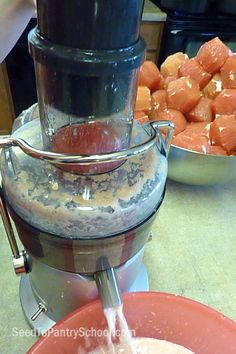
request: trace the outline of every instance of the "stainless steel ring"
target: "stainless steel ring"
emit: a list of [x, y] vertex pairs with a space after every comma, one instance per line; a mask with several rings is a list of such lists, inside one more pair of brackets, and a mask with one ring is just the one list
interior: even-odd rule
[[[160, 121], [156, 122], [151, 122], [149, 126], [151, 126], [150, 134], [150, 138], [145, 142], [130, 148], [126, 150], [116, 151], [108, 153], [97, 154], [93, 155], [70, 155], [45, 151], [38, 149], [34, 148], [21, 138], [9, 137], [0, 139], [0, 148], [11, 147], [15, 146], [20, 148], [23, 152], [32, 157], [46, 161], [52, 164], [78, 164], [83, 165], [98, 164], [128, 159], [136, 155], [142, 154], [148, 150], [155, 145], [157, 145], [160, 151], [167, 156], [171, 142], [174, 131], [174, 126], [172, 122], [166, 121]], [[163, 140], [160, 128], [166, 128], [167, 132], [165, 140]]]

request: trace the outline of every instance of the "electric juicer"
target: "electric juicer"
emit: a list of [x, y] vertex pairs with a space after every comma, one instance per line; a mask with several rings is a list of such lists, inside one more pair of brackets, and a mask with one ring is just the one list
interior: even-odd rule
[[[1, 214], [13, 255], [14, 268], [17, 274], [21, 274], [20, 297], [23, 310], [30, 325], [40, 332], [47, 329], [69, 312], [99, 296], [105, 308], [121, 303], [120, 291], [148, 290], [147, 274], [142, 262], [144, 247], [149, 237], [152, 224], [163, 199], [167, 174], [167, 155], [173, 133], [173, 125], [169, 122], [153, 122], [143, 127], [133, 121], [133, 109], [136, 92], [138, 67], [142, 64], [145, 54], [145, 44], [139, 33], [143, 4], [143, 0], [69, 0], [37, 0], [38, 27], [29, 33], [29, 50], [34, 59], [37, 84], [39, 114], [15, 130], [9, 138], [0, 138], [0, 145], [3, 149], [1, 157], [2, 188], [0, 202]], [[24, 247], [24, 251], [19, 252], [15, 237], [11, 219], [14, 223], [19, 237]], [[165, 139], [161, 135], [160, 128], [166, 129]]]

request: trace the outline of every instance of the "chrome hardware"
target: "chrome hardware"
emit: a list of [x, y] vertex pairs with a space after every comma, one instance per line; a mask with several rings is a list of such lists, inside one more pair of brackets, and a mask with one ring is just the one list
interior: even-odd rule
[[95, 273], [94, 277], [98, 288], [99, 296], [101, 300], [103, 308], [106, 309], [114, 307], [116, 307], [122, 304], [121, 294], [117, 280], [116, 274], [114, 268], [111, 268], [106, 270]]
[[[175, 127], [173, 123], [169, 121], [153, 121], [155, 122], [151, 122], [151, 124], [154, 129], [159, 131], [162, 127], [163, 128], [167, 129], [167, 131], [165, 139], [163, 140], [162, 134], [159, 132], [158, 136], [161, 147], [164, 147], [166, 157], [168, 156], [172, 140], [174, 133]], [[161, 150], [160, 152], [162, 152]]]
[[19, 257], [14, 257], [13, 255], [13, 265], [16, 275], [21, 275], [23, 273], [27, 273], [29, 270], [27, 259], [27, 255], [25, 250], [19, 252]]
[[27, 259], [26, 252], [24, 251], [19, 251], [18, 247], [14, 233], [11, 223], [9, 215], [7, 209], [6, 204], [4, 200], [3, 195], [1, 188], [0, 189], [0, 212], [3, 223], [7, 236], [13, 256], [13, 264], [16, 275], [19, 275], [23, 273], [27, 273], [29, 271], [29, 267]]
[[[17, 138], [13, 137], [5, 138], [0, 139], [0, 148], [9, 147], [15, 146], [21, 148], [21, 150], [31, 157], [43, 160], [53, 164], [75, 164], [75, 163], [83, 165], [96, 164], [111, 162], [118, 160], [122, 160], [130, 158], [134, 156], [145, 152], [155, 145], [161, 145], [164, 150], [165, 155], [167, 157], [174, 131], [174, 126], [172, 122], [166, 121], [159, 121], [157, 122], [153, 122], [148, 126], [152, 128], [149, 133], [150, 139], [140, 144], [130, 148], [126, 150], [117, 151], [109, 153], [105, 153], [93, 155], [70, 155], [40, 150], [33, 147], [21, 138]], [[164, 142], [160, 132], [160, 128], [165, 128], [168, 130]]]
[[38, 306], [38, 310], [34, 313], [35, 314], [31, 316], [31, 320], [34, 321], [38, 318], [41, 313], [46, 312], [47, 312], [47, 308], [44, 304], [40, 302]]

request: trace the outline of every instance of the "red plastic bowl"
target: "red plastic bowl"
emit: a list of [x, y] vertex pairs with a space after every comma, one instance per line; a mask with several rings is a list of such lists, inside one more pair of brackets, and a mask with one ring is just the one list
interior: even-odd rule
[[[125, 315], [131, 330], [135, 330], [135, 336], [149, 337], [168, 340], [186, 347], [197, 354], [236, 354], [236, 323], [224, 316], [220, 313], [206, 306], [192, 300], [182, 297], [164, 293], [150, 292], [129, 293], [123, 296]], [[101, 306], [100, 301], [95, 301], [77, 310], [60, 321], [53, 327], [53, 331], [47, 336], [41, 337], [27, 353], [30, 354], [78, 354], [82, 354], [94, 348], [98, 345], [103, 343], [103, 339], [101, 336], [101, 329], [105, 329], [106, 325]], [[73, 338], [73, 330], [77, 330], [77, 338]], [[84, 334], [88, 334], [86, 328], [93, 335], [89, 337]]]

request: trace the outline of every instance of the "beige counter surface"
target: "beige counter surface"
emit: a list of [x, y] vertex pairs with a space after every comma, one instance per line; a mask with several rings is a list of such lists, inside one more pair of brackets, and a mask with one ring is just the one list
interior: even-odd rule
[[[236, 320], [236, 182], [221, 186], [209, 187], [194, 187], [168, 182], [165, 201], [161, 208], [153, 228], [153, 240], [147, 244], [144, 259], [149, 273], [151, 290], [169, 292], [189, 297], [209, 305], [235, 320]], [[19, 279], [13, 273], [10, 253], [5, 234], [1, 224], [0, 229], [0, 262], [1, 266], [0, 279], [1, 288], [0, 295], [0, 354], [24, 354], [36, 338], [23, 331], [21, 337], [19, 331], [28, 329], [21, 310], [18, 294]]]
[[204, 303], [222, 312], [236, 321], [236, 181], [226, 185], [211, 187], [195, 187], [168, 182], [166, 198], [155, 223], [153, 240], [146, 247], [145, 259], [150, 275], [150, 288], [154, 290], [174, 293], [189, 297]]
[[165, 12], [164, 12], [160, 9], [153, 3], [149, 0], [145, 0], [143, 15], [142, 20], [145, 21], [155, 21], [162, 22], [166, 21], [167, 16]]

